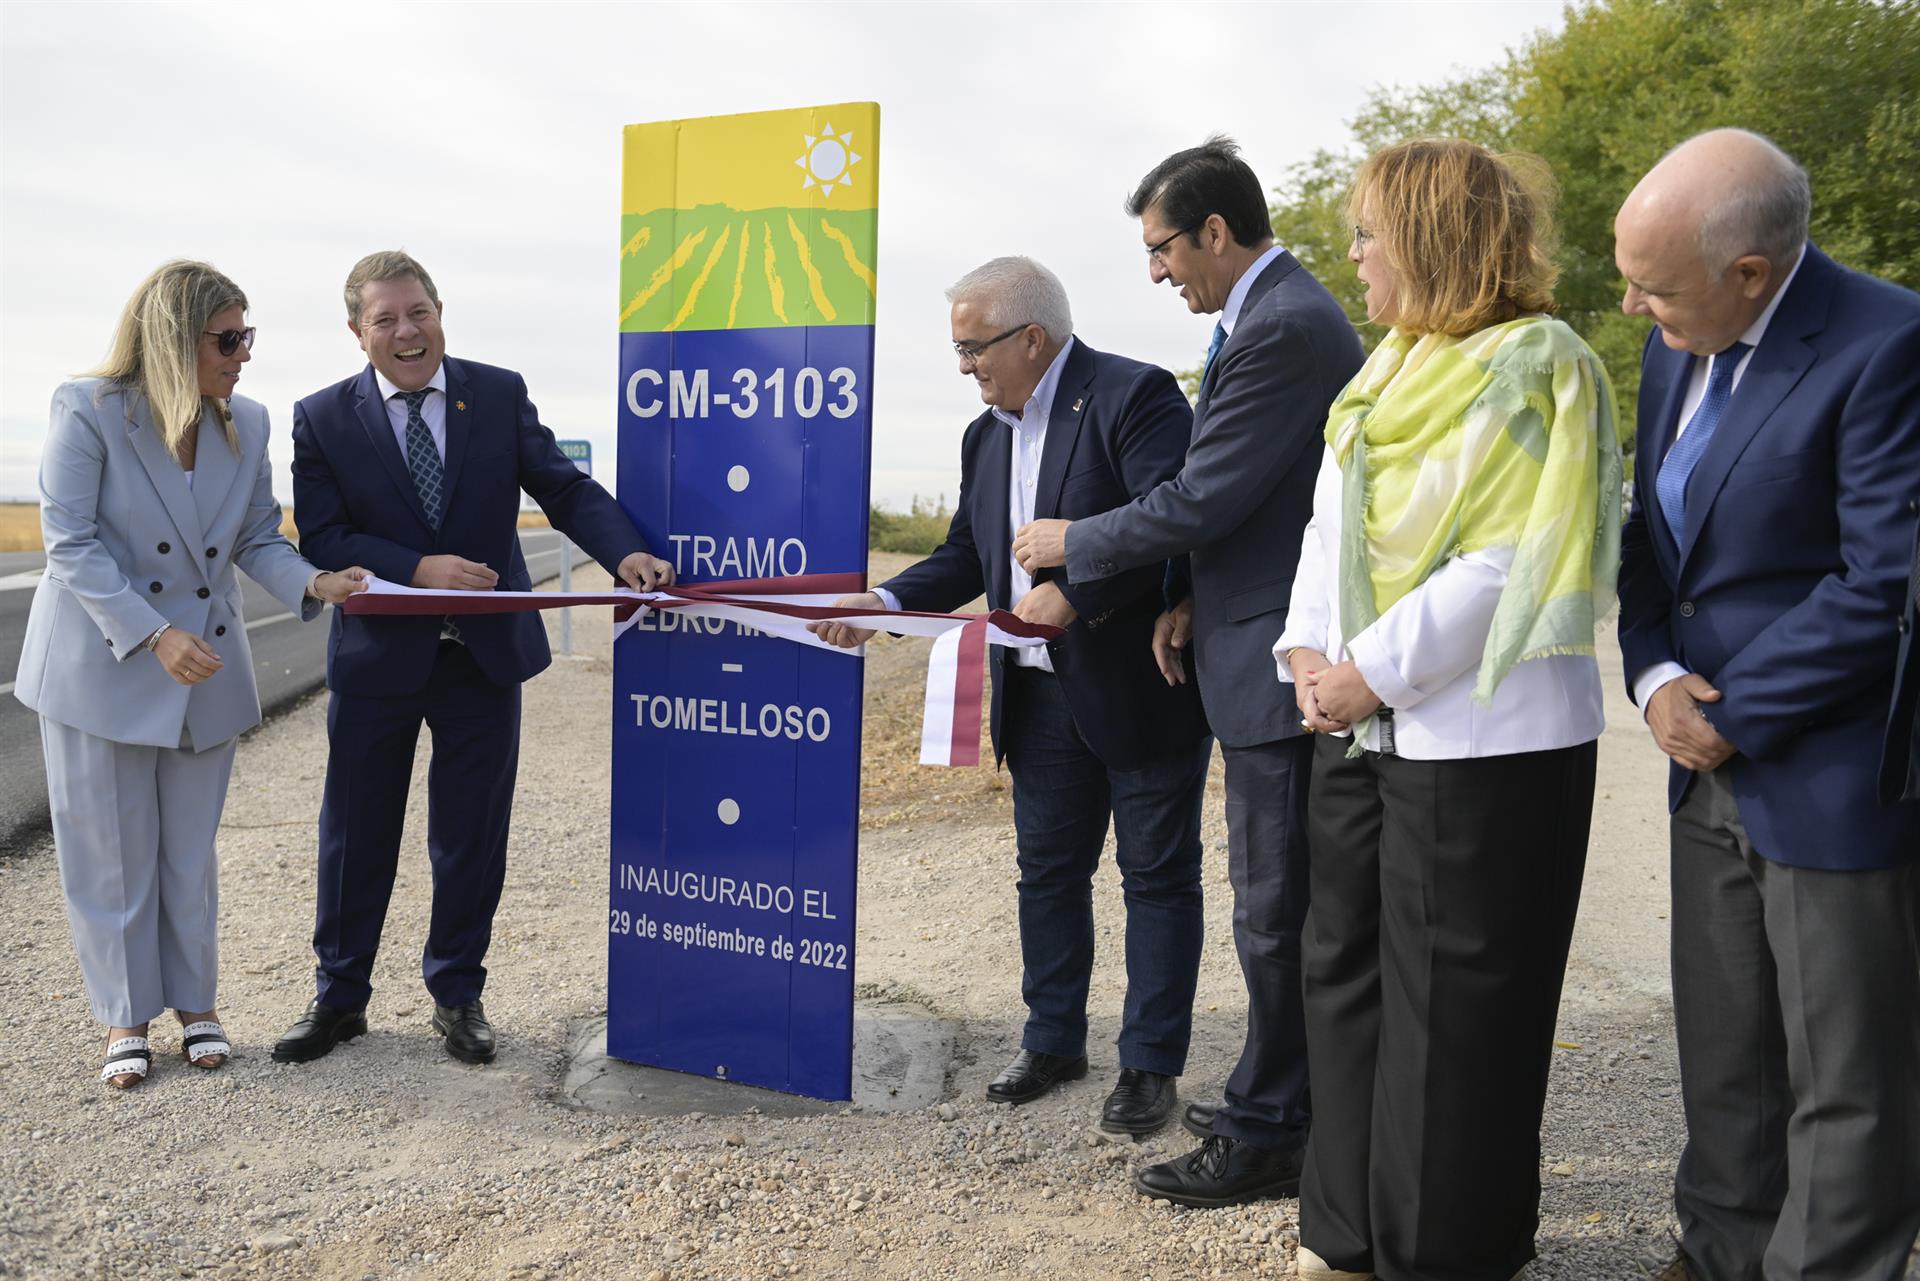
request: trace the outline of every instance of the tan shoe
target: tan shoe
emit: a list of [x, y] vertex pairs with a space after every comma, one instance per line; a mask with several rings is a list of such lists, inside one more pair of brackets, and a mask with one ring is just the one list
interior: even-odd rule
[[1296, 1251], [1296, 1275], [1299, 1281], [1373, 1281], [1374, 1274], [1336, 1269], [1327, 1264], [1321, 1257], [1302, 1244]]

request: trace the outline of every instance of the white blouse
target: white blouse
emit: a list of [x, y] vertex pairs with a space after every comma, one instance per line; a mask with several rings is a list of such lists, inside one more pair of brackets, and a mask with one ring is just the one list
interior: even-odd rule
[[[1293, 683], [1285, 652], [1300, 646], [1323, 652], [1336, 664], [1350, 657], [1384, 705], [1393, 709], [1394, 743], [1398, 756], [1426, 760], [1473, 758], [1570, 747], [1596, 739], [1604, 729], [1603, 695], [1597, 659], [1581, 655], [1554, 655], [1517, 662], [1496, 690], [1490, 706], [1472, 700], [1484, 646], [1513, 555], [1508, 548], [1453, 557], [1352, 639], [1341, 636], [1337, 587], [1342, 517], [1342, 474], [1329, 448], [1316, 478], [1312, 516], [1304, 532], [1286, 628], [1274, 647], [1280, 681]], [[1377, 751], [1379, 723], [1373, 722], [1365, 746]]]

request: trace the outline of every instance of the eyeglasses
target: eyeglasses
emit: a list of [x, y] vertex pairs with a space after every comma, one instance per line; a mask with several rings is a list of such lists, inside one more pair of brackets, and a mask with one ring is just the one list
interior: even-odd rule
[[1145, 251], [1149, 259], [1165, 265], [1165, 258], [1164, 251], [1166, 247], [1181, 236], [1190, 234], [1199, 228], [1189, 227], [1174, 232], [1156, 244], [1147, 247]]
[[975, 361], [990, 347], [1022, 332], [1034, 322], [1024, 322], [986, 341], [957, 341], [952, 344], [955, 353], [964, 360]]
[[1352, 230], [1352, 243], [1363, 248], [1374, 240], [1374, 234], [1356, 223]]
[[242, 330], [202, 331], [207, 336], [217, 337], [219, 354], [224, 357], [230, 357], [243, 346], [251, 351], [257, 330], [253, 327], [248, 327]]

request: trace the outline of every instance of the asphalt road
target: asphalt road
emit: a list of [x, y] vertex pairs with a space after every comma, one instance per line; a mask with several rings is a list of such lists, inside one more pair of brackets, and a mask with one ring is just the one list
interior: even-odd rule
[[[12, 856], [25, 836], [45, 829], [48, 819], [45, 775], [37, 717], [11, 695], [33, 590], [45, 562], [43, 553], [0, 553], [0, 859]], [[305, 626], [264, 590], [241, 573], [244, 608], [262, 706], [269, 717], [323, 683], [327, 628], [325, 617]], [[534, 583], [559, 575], [561, 536], [548, 529], [523, 532], [521, 545]], [[585, 553], [575, 548], [575, 565], [587, 561]]]

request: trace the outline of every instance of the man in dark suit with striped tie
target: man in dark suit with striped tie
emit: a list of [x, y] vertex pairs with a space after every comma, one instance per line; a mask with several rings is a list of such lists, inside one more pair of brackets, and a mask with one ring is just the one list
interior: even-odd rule
[[[490, 1062], [497, 1046], [481, 1002], [485, 956], [502, 887], [519, 740], [521, 685], [551, 663], [543, 623], [531, 612], [442, 618], [350, 616], [335, 612], [328, 654], [329, 756], [319, 834], [315, 999], [272, 1052], [278, 1061], [308, 1061], [365, 1032], [373, 963], [392, 889], [417, 737], [423, 723], [433, 737], [427, 846], [433, 877], [432, 916], [423, 956], [423, 977], [434, 1004], [432, 1025], [454, 1058]], [[446, 357], [438, 293], [423, 266], [402, 252], [370, 254], [354, 267], [344, 288], [349, 326], [370, 360], [363, 371], [297, 403], [293, 416], [295, 513], [303, 553], [320, 567], [361, 563], [389, 582], [425, 588], [531, 590], [516, 531], [521, 492], [531, 494], [557, 527], [627, 585], [643, 591], [672, 582], [673, 567], [647, 554], [638, 531], [612, 497], [563, 455], [528, 398], [524, 380], [509, 370]]]
[[1271, 647], [1284, 629], [1293, 577], [1322, 454], [1326, 410], [1365, 358], [1354, 328], [1329, 292], [1273, 237], [1263, 187], [1230, 140], [1218, 137], [1167, 158], [1144, 177], [1127, 206], [1139, 223], [1151, 279], [1176, 287], [1191, 313], [1220, 315], [1207, 350], [1190, 444], [1179, 474], [1128, 504], [1089, 519], [1036, 521], [1019, 532], [1013, 550], [1027, 569], [1064, 565], [1071, 584], [1097, 583], [1145, 564], [1183, 557], [1191, 575], [1172, 574], [1153, 645], [1165, 680], [1185, 680], [1179, 652], [1191, 642], [1195, 673], [1211, 728], [1223, 748], [1235, 939], [1249, 998], [1247, 1039], [1220, 1106], [1192, 1104], [1182, 1122], [1205, 1143], [1187, 1157], [1140, 1170], [1135, 1187], [1146, 1195], [1207, 1208], [1296, 1193], [1310, 1119], [1299, 945], [1309, 897], [1305, 814], [1312, 752], [1289, 688], [1279, 682]]
[[1730, 128], [1701, 135], [1672, 150], [1634, 189], [1616, 219], [1616, 261], [1628, 283], [1623, 309], [1658, 322], [1643, 355], [1633, 513], [1623, 534], [1620, 639], [1630, 689], [1670, 767], [1673, 998], [1688, 1137], [1675, 1178], [1681, 1249], [1662, 1278], [1892, 1280], [1904, 1275], [1920, 1212], [1920, 956], [1920, 805], [1882, 802], [1875, 793], [1895, 655], [1901, 641], [1920, 472], [1920, 296], [1838, 266], [1807, 239], [1811, 194], [1805, 171], [1764, 137]]

